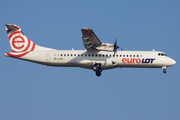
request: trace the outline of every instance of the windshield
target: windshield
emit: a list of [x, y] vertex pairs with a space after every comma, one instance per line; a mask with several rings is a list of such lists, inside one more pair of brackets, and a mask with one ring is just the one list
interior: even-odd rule
[[158, 53], [158, 56], [168, 56], [164, 53]]

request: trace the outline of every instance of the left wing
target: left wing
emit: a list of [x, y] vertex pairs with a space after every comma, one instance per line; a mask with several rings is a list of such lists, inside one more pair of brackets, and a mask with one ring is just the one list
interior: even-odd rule
[[102, 45], [101, 41], [100, 41], [91, 28], [85, 28], [81, 29], [83, 35], [82, 38], [84, 45], [87, 50], [95, 49], [100, 46]]
[[105, 43], [101, 43], [101, 42], [95, 34], [91, 28], [84, 28], [82, 29], [81, 30], [83, 35], [82, 38], [85, 48], [89, 51], [90, 50], [106, 51], [108, 51], [112, 52], [116, 51], [117, 47], [118, 48], [120, 47], [115, 44], [113, 45], [114, 44]]

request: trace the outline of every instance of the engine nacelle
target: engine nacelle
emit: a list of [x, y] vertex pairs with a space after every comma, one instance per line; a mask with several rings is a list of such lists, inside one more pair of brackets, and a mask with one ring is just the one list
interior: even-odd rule
[[[114, 44], [104, 43], [102, 43], [101, 46], [95, 47], [96, 50], [106, 51], [110, 51], [113, 52], [114, 48]], [[119, 46], [115, 46], [118, 48], [119, 48]]]

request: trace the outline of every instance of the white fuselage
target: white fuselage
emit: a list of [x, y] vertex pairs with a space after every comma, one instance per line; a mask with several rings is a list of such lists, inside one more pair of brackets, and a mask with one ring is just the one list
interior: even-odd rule
[[101, 63], [101, 69], [103, 70], [110, 69], [118, 67], [130, 67], [149, 68], [157, 68], [168, 67], [174, 65], [176, 62], [172, 59], [166, 56], [157, 55], [163, 52], [157, 51], [117, 51], [114, 57], [114, 52], [110, 52], [102, 51], [98, 52], [96, 51], [92, 51], [88, 52], [87, 50], [48, 50], [46, 51], [32, 51], [19, 59], [22, 59], [27, 60], [33, 62], [49, 66], [66, 67], [79, 67], [83, 68], [92, 69], [93, 65], [97, 63]]
[[82, 39], [86, 50], [57, 50], [45, 47], [40, 46], [36, 44], [26, 37], [19, 26], [12, 24], [5, 24], [5, 26], [8, 36], [12, 52], [8, 53], [5, 53], [6, 56], [12, 57], [29, 61], [49, 66], [66, 67], [79, 67], [89, 69], [93, 69], [91, 70], [95, 71], [97, 76], [101, 76], [102, 69], [103, 70], [110, 69], [120, 67], [120, 68], [124, 67], [128, 67], [151, 68], [162, 68], [164, 73], [166, 73], [166, 68], [175, 64], [176, 62], [172, 59], [168, 57], [165, 53], [158, 51], [118, 51], [116, 50], [120, 47], [118, 46], [117, 45], [117, 38], [114, 44], [102, 43], [101, 42], [90, 28], [85, 28], [81, 29], [82, 33]]

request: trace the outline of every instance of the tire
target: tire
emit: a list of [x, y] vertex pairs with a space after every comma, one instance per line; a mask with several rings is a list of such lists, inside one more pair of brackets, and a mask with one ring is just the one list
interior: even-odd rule
[[101, 76], [101, 72], [100, 71], [96, 71], [96, 76], [99, 76], [97, 77]]

